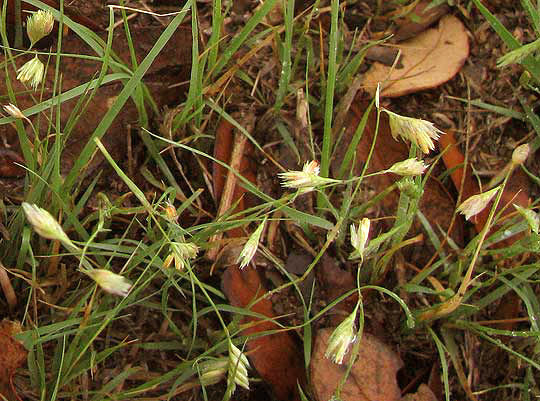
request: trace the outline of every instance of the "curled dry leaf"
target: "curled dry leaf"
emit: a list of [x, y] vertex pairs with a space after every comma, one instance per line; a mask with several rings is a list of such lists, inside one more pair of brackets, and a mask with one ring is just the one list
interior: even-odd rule
[[[246, 316], [242, 322], [248, 327], [242, 331], [243, 335], [254, 336], [258, 333], [277, 331], [272, 334], [268, 334], [251, 339], [246, 343], [247, 353], [252, 365], [260, 376], [271, 388], [278, 400], [283, 401], [299, 401], [298, 384], [303, 386], [306, 380], [304, 371], [303, 360], [300, 352], [301, 346], [297, 345], [289, 332], [279, 331], [280, 327], [270, 319], [276, 318], [271, 301], [267, 298], [261, 298], [267, 292], [262, 283], [258, 272], [251, 268], [240, 269], [236, 266], [231, 266], [224, 273], [222, 277], [222, 287], [229, 300], [230, 304], [237, 307], [249, 308], [253, 312], [266, 316], [270, 320], [265, 320], [252, 316]], [[253, 304], [255, 299], [261, 299]]]
[[463, 65], [469, 53], [469, 45], [466, 31], [464, 26], [459, 19], [451, 15], [447, 15], [441, 19], [437, 28], [428, 29], [412, 39], [401, 43], [397, 47], [403, 52], [400, 60], [403, 64], [403, 68], [394, 68], [375, 62], [365, 75], [364, 82], [365, 89], [374, 96], [378, 81], [382, 83], [381, 96], [396, 97], [435, 87], [453, 78]]
[[[359, 350], [358, 358], [352, 367], [351, 372], [344, 385], [341, 392], [341, 400], [346, 401], [398, 401], [401, 397], [399, 387], [397, 383], [396, 374], [403, 364], [398, 355], [375, 337], [367, 333], [363, 333]], [[349, 361], [350, 353], [346, 356], [343, 365], [335, 364], [324, 356], [332, 329], [324, 329], [319, 331], [316, 338], [310, 366], [313, 388], [315, 396], [318, 401], [329, 401], [346, 371], [346, 365]]]

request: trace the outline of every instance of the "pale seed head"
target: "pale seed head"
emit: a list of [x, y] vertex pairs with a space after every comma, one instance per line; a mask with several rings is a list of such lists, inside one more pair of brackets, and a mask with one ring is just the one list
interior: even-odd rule
[[330, 178], [320, 177], [319, 174], [320, 171], [318, 162], [314, 160], [304, 164], [302, 171], [290, 171], [278, 174], [282, 181], [281, 185], [284, 187], [298, 189], [302, 193], [306, 193], [312, 191], [316, 188], [328, 184], [341, 182], [339, 180], [335, 180]]
[[512, 163], [515, 165], [519, 165], [523, 164], [526, 160], [530, 152], [530, 147], [528, 143], [525, 143], [515, 148], [512, 154]]
[[332, 359], [335, 364], [342, 364], [350, 346], [356, 339], [356, 331], [355, 327], [356, 309], [339, 324], [332, 333], [329, 338], [325, 355], [326, 359]]
[[489, 191], [479, 194], [471, 196], [460, 205], [457, 210], [464, 215], [467, 220], [479, 213], [489, 204], [492, 199], [496, 194], [500, 187], [498, 186]]
[[177, 270], [183, 270], [187, 263], [192, 259], [196, 258], [197, 254], [199, 250], [199, 247], [193, 243], [189, 242], [170, 242], [170, 253], [166, 258], [163, 264], [163, 268], [168, 268], [174, 260], [174, 265]]
[[52, 31], [54, 24], [54, 18], [51, 12], [42, 10], [40, 10], [27, 18], [27, 34], [30, 39], [32, 47], [36, 43], [41, 39], [46, 36]]
[[86, 270], [83, 272], [90, 277], [105, 291], [111, 294], [120, 296], [125, 297], [127, 296], [132, 286], [132, 284], [124, 277], [111, 271], [103, 269], [94, 269], [90, 270]]
[[228, 378], [228, 389], [230, 389], [230, 393], [232, 394], [237, 385], [249, 390], [249, 383], [248, 372], [247, 370], [250, 366], [246, 356], [243, 352], [239, 349], [229, 340], [229, 355]]
[[43, 64], [36, 55], [36, 56], [26, 63], [18, 70], [17, 79], [23, 83], [28, 83], [35, 91], [43, 79], [44, 70], [44, 66]]
[[363, 218], [360, 223], [357, 230], [355, 224], [351, 224], [350, 228], [351, 242], [352, 247], [353, 246], [354, 250], [349, 257], [349, 259], [354, 259], [358, 258], [363, 259], [364, 254], [369, 235], [370, 224], [370, 220], [367, 218]]
[[48, 239], [61, 241], [65, 245], [69, 247], [74, 247], [74, 245], [69, 238], [55, 218], [46, 210], [41, 208], [34, 204], [30, 204], [26, 202], [23, 202], [22, 207], [27, 219], [38, 234], [44, 238]]
[[27, 118], [16, 105], [10, 103], [8, 104], [3, 106], [4, 111], [10, 115], [10, 116], [15, 118], [18, 119], [25, 119]]
[[246, 242], [241, 252], [237, 261], [239, 264], [239, 268], [242, 269], [250, 263], [254, 256], [258, 248], [260, 240], [267, 218], [266, 216], [263, 221], [259, 224], [257, 228], [250, 236]]
[[385, 109], [382, 110], [388, 114], [391, 133], [394, 139], [401, 138], [409, 141], [419, 147], [423, 153], [427, 153], [435, 147], [433, 141], [438, 139], [442, 131], [436, 128], [433, 123], [425, 120], [402, 116]]
[[417, 160], [416, 158], [412, 158], [396, 163], [387, 171], [389, 172], [403, 176], [414, 176], [423, 174], [428, 166], [424, 164], [421, 160]]

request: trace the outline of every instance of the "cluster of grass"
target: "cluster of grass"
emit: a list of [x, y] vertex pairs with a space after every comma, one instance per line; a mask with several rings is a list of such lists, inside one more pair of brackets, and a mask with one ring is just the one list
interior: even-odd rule
[[[468, 384], [459, 342], [468, 333], [483, 343], [495, 345], [520, 367], [520, 375], [496, 387], [480, 389], [529, 400], [538, 394], [538, 346], [540, 306], [536, 294], [538, 264], [526, 255], [538, 252], [540, 238], [519, 214], [501, 223], [495, 233], [487, 233], [500, 220], [494, 206], [486, 228], [461, 249], [421, 215], [418, 204], [431, 169], [423, 176], [405, 177], [397, 187], [402, 191], [391, 228], [361, 245], [356, 288], [340, 296], [320, 312], [312, 312], [312, 299], [305, 299], [297, 284], [306, 278], [329, 248], [346, 257], [351, 253], [349, 226], [360, 222], [366, 210], [378, 201], [358, 203], [369, 160], [361, 176], [352, 176], [356, 149], [351, 145], [339, 167], [339, 179], [314, 184], [317, 196], [314, 215], [295, 209], [295, 197], [312, 195], [295, 193], [274, 199], [233, 170], [241, 184], [261, 201], [255, 208], [218, 217], [213, 210], [206, 211], [200, 223], [187, 226], [174, 217], [200, 211], [201, 189], [187, 192], [185, 183], [179, 181], [160, 151], [170, 146], [230, 168], [208, 154], [205, 131], [219, 118], [228, 120], [264, 154], [261, 143], [226, 111], [228, 104], [226, 86], [232, 78], [246, 86], [256, 88], [256, 81], [241, 66], [269, 43], [274, 43], [281, 68], [275, 96], [270, 99], [254, 88], [254, 101], [275, 114], [276, 128], [294, 154], [301, 155], [280, 112], [294, 103], [299, 88], [305, 93], [312, 158], [320, 160], [320, 177], [329, 177], [332, 158], [341, 132], [335, 132], [336, 100], [346, 98], [371, 42], [358, 47], [356, 35], [348, 51], [344, 45], [343, 4], [335, 0], [328, 5], [318, 1], [300, 14], [295, 14], [294, 1], [267, 0], [261, 3], [233, 37], [223, 36], [222, 26], [230, 13], [229, 2], [212, 1], [212, 34], [202, 50], [199, 31], [200, 3], [190, 0], [174, 15], [146, 57], [137, 64], [132, 41], [127, 40], [133, 57], [131, 65], [124, 64], [112, 51], [113, 30], [109, 29], [107, 40], [78, 24], [60, 12], [37, 0], [24, 1], [52, 13], [59, 25], [56, 52], [43, 52], [56, 76], [50, 99], [35, 91], [35, 105], [23, 111], [29, 119], [47, 119], [47, 131], [30, 137], [23, 120], [5, 116], [0, 124], [15, 124], [27, 171], [21, 198], [13, 197], [0, 204], [10, 239], [0, 239], [0, 261], [8, 268], [22, 306], [16, 315], [25, 329], [18, 337], [29, 351], [26, 397], [43, 400], [87, 397], [91, 399], [136, 399], [159, 393], [169, 398], [199, 384], [205, 400], [212, 380], [226, 376], [223, 361], [234, 360], [224, 397], [229, 398], [236, 384], [247, 386], [238, 376], [245, 359], [237, 355], [248, 339], [242, 332], [239, 318], [252, 312], [230, 306], [219, 286], [206, 279], [203, 253], [214, 245], [209, 239], [232, 228], [254, 226], [275, 218], [276, 209], [300, 227], [317, 253], [305, 274], [297, 277], [286, 271], [276, 255], [266, 254], [286, 278], [286, 283], [272, 292], [294, 288], [304, 309], [303, 324], [293, 328], [302, 334], [306, 367], [311, 354], [313, 322], [355, 292], [361, 294], [352, 318], [363, 326], [362, 290], [370, 288], [395, 299], [404, 312], [403, 336], [427, 333], [439, 355], [446, 400], [450, 400], [453, 373], [470, 399], [476, 398]], [[152, 133], [149, 116], [157, 111], [141, 79], [180, 24], [190, 21], [193, 38], [191, 75], [186, 100], [172, 116], [171, 131], [193, 132], [189, 142], [163, 138]], [[137, 104], [141, 139], [156, 172], [145, 172], [150, 184], [159, 188], [150, 199], [102, 145], [101, 140], [128, 100]], [[378, 282], [381, 274], [405, 244], [413, 220], [420, 219], [439, 257], [397, 289]], [[90, 137], [70, 171], [62, 175], [62, 152], [78, 121], [99, 87], [111, 82], [122, 82], [122, 89]], [[139, 206], [125, 207], [124, 196], [112, 201], [106, 193], [99, 194], [101, 208], [88, 215], [86, 206], [102, 176], [80, 180], [95, 153], [99, 151], [137, 200]], [[105, 381], [103, 370], [119, 363], [132, 348], [173, 353], [178, 359], [165, 368], [152, 366], [159, 374], [141, 382], [127, 381], [142, 368], [127, 364]], [[63, 249], [61, 242], [39, 238], [28, 223], [19, 204], [24, 201], [47, 209], [60, 223], [77, 248]], [[518, 330], [499, 330], [479, 321], [510, 291], [522, 299], [526, 314]], [[60, 63], [67, 57], [88, 57], [103, 64], [99, 74], [69, 91], [61, 91]], [[113, 270], [132, 280], [131, 290], [124, 298], [111, 297], [80, 273], [87, 267]], [[143, 311], [175, 337], [169, 341], [145, 341], [132, 315]], [[6, 103], [18, 104], [11, 80], [15, 57], [25, 52], [9, 46], [3, 23], [4, 69], [8, 91]], [[96, 53], [92, 56], [62, 54], [62, 26], [66, 25]], [[477, 0], [473, 1], [511, 48], [519, 46]], [[321, 40], [313, 22], [322, 12], [330, 16], [329, 34]], [[536, 85], [540, 62], [531, 54], [522, 61]], [[527, 234], [511, 246], [494, 250], [487, 247], [521, 231]], [[524, 115], [540, 136], [540, 120], [524, 99]], [[119, 15], [130, 39], [126, 9], [110, 9], [110, 28]], [[60, 108], [70, 99], [78, 99], [67, 122], [60, 121]], [[407, 306], [416, 297], [429, 298], [434, 304], [427, 311]], [[199, 249], [198, 257], [187, 257], [178, 251], [177, 244], [192, 244]], [[273, 27], [265, 19], [277, 6], [282, 10], [283, 22]], [[540, 24], [537, 9], [523, 0], [536, 30]], [[501, 270], [501, 259], [524, 255], [523, 261]], [[358, 143], [367, 119], [361, 119], [351, 143]], [[503, 338], [531, 340], [519, 350]], [[164, 268], [170, 254], [182, 269]], [[412, 144], [409, 157], [423, 157], [421, 150]], [[213, 369], [220, 374], [209, 380], [208, 369]], [[534, 152], [540, 143], [538, 139], [530, 146]], [[433, 281], [444, 283], [444, 289], [433, 285]], [[315, 51], [327, 45], [328, 53]], [[529, 171], [536, 184], [540, 179]]]

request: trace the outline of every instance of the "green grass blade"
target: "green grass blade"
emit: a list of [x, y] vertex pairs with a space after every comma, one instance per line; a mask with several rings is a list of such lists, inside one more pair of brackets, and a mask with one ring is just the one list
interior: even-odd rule
[[105, 115], [81, 152], [72, 169], [66, 179], [64, 185], [64, 190], [70, 193], [76, 180], [80, 178], [81, 171], [91, 158], [96, 146], [95, 139], [100, 139], [106, 132], [124, 105], [140, 83], [144, 75], [160, 52], [182, 22], [193, 1], [189, 0], [184, 6], [179, 14], [174, 17], [162, 34], [135, 71]]

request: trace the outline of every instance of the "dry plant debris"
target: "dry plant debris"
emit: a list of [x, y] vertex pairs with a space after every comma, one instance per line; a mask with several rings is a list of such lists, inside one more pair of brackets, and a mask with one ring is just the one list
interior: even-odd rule
[[[263, 380], [271, 386], [272, 390], [279, 400], [286, 401], [299, 401], [298, 384], [302, 385], [306, 382], [302, 356], [300, 352], [301, 347], [297, 345], [289, 332], [279, 331], [280, 327], [269, 319], [276, 319], [271, 300], [267, 298], [262, 298], [266, 292], [258, 272], [250, 268], [239, 270], [237, 266], [231, 266], [223, 273], [222, 280], [223, 291], [227, 296], [231, 305], [245, 308], [249, 307], [251, 311], [258, 313], [269, 318], [265, 320], [254, 317], [244, 317], [243, 322], [247, 328], [243, 330], [243, 335], [253, 335], [264, 332], [277, 331], [273, 334], [268, 334], [249, 340], [247, 344], [247, 354], [251, 363]], [[260, 300], [252, 304], [253, 301], [260, 298]]]
[[364, 80], [365, 89], [373, 96], [378, 83], [382, 85], [381, 96], [390, 97], [397, 97], [427, 89], [439, 86], [454, 77], [463, 65], [469, 54], [469, 44], [466, 29], [460, 20], [456, 16], [448, 15], [441, 19], [437, 28], [432, 28], [425, 31], [411, 39], [396, 45], [402, 52], [400, 60], [404, 67], [400, 68], [385, 65], [375, 62], [365, 75]]
[[[397, 372], [403, 367], [403, 363], [397, 354], [387, 345], [371, 334], [364, 332], [360, 340], [359, 351], [351, 370], [340, 392], [340, 398], [344, 401], [437, 401], [436, 397], [427, 385], [421, 383], [417, 392], [401, 397], [401, 391], [398, 385], [396, 377]], [[331, 399], [346, 373], [347, 365], [350, 361], [350, 352], [346, 357], [343, 365], [336, 364], [324, 356], [327, 348], [329, 339], [333, 329], [323, 329], [318, 332], [315, 342], [314, 349], [310, 366], [311, 376], [315, 396], [318, 401], [325, 401]]]
[[18, 341], [14, 339], [14, 335], [21, 331], [21, 327], [19, 323], [7, 320], [3, 320], [0, 324], [0, 397], [5, 397], [8, 401], [21, 399], [15, 394], [12, 380], [16, 370], [23, 365], [26, 359], [27, 352], [23, 345]]
[[[398, 401], [401, 396], [396, 377], [397, 371], [402, 368], [403, 364], [398, 355], [387, 346], [375, 337], [367, 333], [363, 333], [361, 338], [358, 356], [352, 366], [351, 372], [344, 385], [341, 392], [341, 399], [345, 401]], [[317, 400], [322, 401], [330, 400], [346, 371], [346, 367], [350, 358], [350, 352], [346, 357], [343, 365], [336, 364], [324, 356], [332, 329], [322, 329], [317, 333], [310, 368], [314, 392]]]

